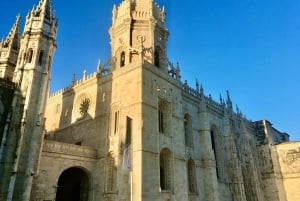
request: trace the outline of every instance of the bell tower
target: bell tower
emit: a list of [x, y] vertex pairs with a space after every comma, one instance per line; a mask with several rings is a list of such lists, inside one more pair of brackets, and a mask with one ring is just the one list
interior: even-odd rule
[[111, 45], [111, 52], [114, 63], [114, 69], [121, 68], [131, 63], [142, 62], [147, 62], [165, 71], [167, 67], [167, 48], [168, 30], [166, 29], [165, 12], [164, 8], [160, 8], [153, 0], [124, 0], [118, 7], [114, 6], [113, 10], [112, 25], [110, 29]]
[[49, 83], [50, 79], [52, 58], [56, 47], [56, 41], [57, 23], [51, 5], [51, 0], [40, 0], [38, 5], [29, 12], [26, 18], [25, 28], [20, 41], [20, 51], [17, 62], [13, 80], [20, 92], [24, 100], [23, 105], [23, 114], [20, 126], [20, 136], [16, 152], [16, 159], [14, 168], [15, 178], [11, 180], [10, 186], [15, 186], [9, 193], [9, 197], [11, 196], [12, 200], [23, 201], [29, 201], [33, 177], [38, 170], [38, 165], [39, 155], [42, 143], [44, 128], [44, 114], [46, 101], [49, 93]]

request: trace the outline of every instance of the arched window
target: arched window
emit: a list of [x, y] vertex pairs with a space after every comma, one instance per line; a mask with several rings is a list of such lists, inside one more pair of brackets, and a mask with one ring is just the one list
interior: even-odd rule
[[[158, 104], [158, 120], [157, 124], [158, 126], [158, 130], [160, 134], [165, 134], [163, 135], [169, 136], [172, 134], [171, 131], [171, 125], [170, 127], [171, 122], [172, 112], [171, 108], [171, 104], [165, 100], [161, 99]], [[165, 93], [163, 88], [161, 93]]]
[[192, 134], [192, 124], [190, 115], [186, 114], [185, 113], [184, 120], [184, 128], [185, 138], [185, 142], [186, 146], [191, 147], [192, 147], [193, 143]]
[[27, 53], [27, 59], [26, 59], [28, 63], [31, 63], [32, 62], [33, 54], [33, 49], [30, 48]]
[[160, 184], [161, 190], [171, 190], [171, 154], [169, 150], [170, 149], [165, 148], [161, 151], [160, 156]]
[[55, 201], [74, 201], [89, 200], [90, 184], [90, 180], [88, 175], [87, 172], [80, 168], [76, 167], [72, 167], [64, 171], [60, 176], [57, 185], [57, 189]]
[[124, 67], [125, 65], [125, 52], [123, 51], [120, 56], [120, 67]]
[[215, 133], [212, 129], [211, 132], [211, 140], [212, 148], [216, 163], [216, 170], [217, 178], [219, 178], [218, 162], [217, 158], [216, 143], [215, 137]]
[[192, 193], [196, 193], [197, 191], [196, 174], [196, 170], [194, 161], [191, 159], [189, 159], [188, 162], [187, 167], [188, 165], [188, 182], [189, 192]]

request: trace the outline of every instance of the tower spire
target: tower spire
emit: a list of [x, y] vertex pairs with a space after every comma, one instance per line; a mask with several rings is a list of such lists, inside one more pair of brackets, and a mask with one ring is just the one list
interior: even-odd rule
[[18, 55], [20, 47], [20, 35], [19, 31], [20, 23], [20, 15], [16, 16], [16, 21], [12, 27], [8, 35], [5, 39], [0, 42], [0, 78], [9, 79], [7, 80], [12, 80], [14, 70], [15, 70]]
[[18, 43], [20, 34], [19, 32], [20, 28], [20, 15], [17, 15], [16, 18], [16, 20], [9, 33], [5, 40], [3, 41], [3, 45], [7, 45], [8, 46], [9, 44], [13, 46], [19, 44], [15, 44]]

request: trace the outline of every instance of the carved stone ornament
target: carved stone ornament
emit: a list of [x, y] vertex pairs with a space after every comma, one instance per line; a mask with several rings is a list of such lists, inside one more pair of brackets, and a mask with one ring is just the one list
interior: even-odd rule
[[83, 99], [80, 105], [80, 108], [79, 108], [81, 116], [85, 116], [87, 114], [90, 107], [90, 99], [88, 98], [84, 98], [86, 99]]

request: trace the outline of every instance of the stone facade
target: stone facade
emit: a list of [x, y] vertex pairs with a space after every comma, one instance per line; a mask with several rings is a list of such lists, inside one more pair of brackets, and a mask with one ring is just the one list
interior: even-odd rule
[[[0, 94], [10, 93], [11, 119], [0, 100], [1, 130], [1, 166], [0, 170], [1, 184], [0, 200], [65, 201], [130, 201], [172, 201], [292, 201], [300, 199], [297, 190], [300, 184], [299, 177], [299, 143], [289, 142], [289, 135], [278, 131], [266, 120], [253, 122], [246, 119], [238, 108], [234, 112], [229, 92], [226, 98], [216, 101], [204, 94], [204, 90], [197, 82], [194, 88], [181, 81], [180, 68], [167, 59], [167, 41], [169, 34], [165, 24], [165, 11], [151, 0], [125, 0], [117, 7], [113, 7], [112, 25], [109, 31], [111, 38], [111, 59], [105, 64], [99, 63], [97, 72], [87, 76], [85, 72], [80, 80], [73, 80], [71, 85], [51, 95], [46, 102], [52, 58], [55, 49], [56, 23], [52, 12], [50, 0], [41, 0], [39, 4], [28, 16], [26, 26], [23, 36], [18, 35], [19, 17], [13, 27], [6, 42], [1, 44], [7, 52], [13, 40], [16, 44], [14, 49], [19, 55], [17, 60], [12, 58], [12, 66], [6, 62], [0, 63], [1, 77], [9, 80], [5, 83], [12, 83], [12, 88], [7, 87]], [[8, 72], [10, 68], [14, 68], [13, 79]], [[4, 128], [6, 124], [11, 129], [6, 133]], [[3, 123], [2, 116], [6, 118], [8, 123]]]

